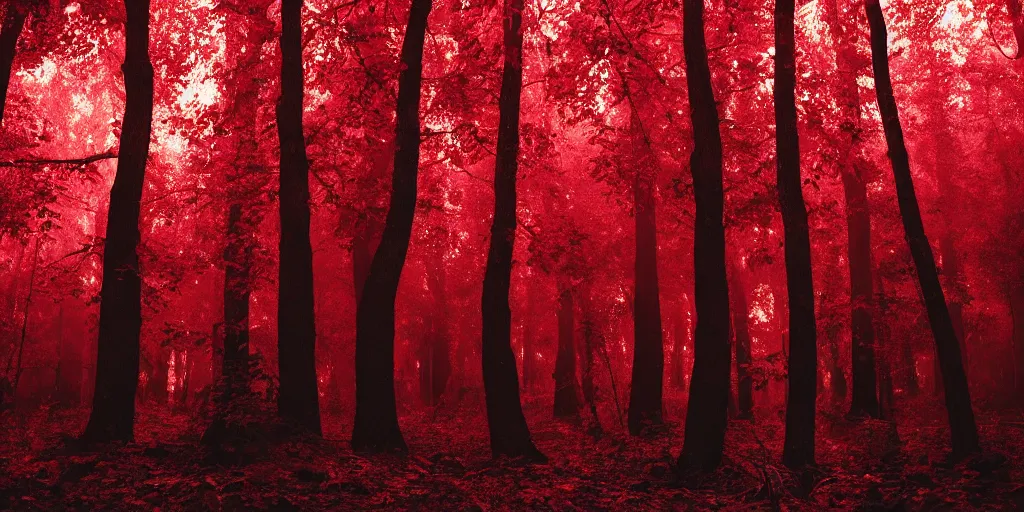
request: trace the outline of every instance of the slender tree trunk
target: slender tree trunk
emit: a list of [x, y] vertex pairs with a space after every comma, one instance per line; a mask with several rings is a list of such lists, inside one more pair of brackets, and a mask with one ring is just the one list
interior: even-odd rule
[[277, 120], [280, 148], [280, 246], [278, 321], [278, 351], [280, 373], [279, 416], [283, 421], [304, 432], [321, 435], [321, 428], [316, 360], [316, 331], [315, 326], [313, 261], [310, 237], [310, 223], [308, 163], [303, 132], [303, 95], [304, 79], [302, 57], [302, 27], [301, 18], [302, 0], [282, 0], [281, 62], [281, 94], [277, 108]]
[[407, 448], [398, 425], [394, 383], [395, 300], [409, 245], [416, 204], [420, 135], [419, 108], [422, 71], [422, 56], [428, 16], [432, 7], [431, 0], [413, 0], [401, 54], [402, 70], [399, 76], [396, 137], [391, 200], [381, 241], [374, 255], [357, 310], [356, 363], [356, 413], [352, 444], [354, 450], [372, 452], [396, 451], [405, 452]]
[[856, 52], [856, 48], [839, 21], [836, 2], [833, 0], [831, 9], [834, 13], [831, 21], [833, 37], [840, 42], [837, 46], [837, 63], [842, 79], [840, 95], [843, 112], [842, 129], [847, 138], [842, 141], [841, 172], [846, 208], [848, 243], [847, 259], [849, 267], [851, 298], [852, 395], [849, 416], [854, 417], [878, 417], [878, 409], [874, 345], [875, 339], [872, 315], [873, 305], [870, 208], [862, 169], [856, 162], [860, 144], [860, 102], [857, 81], [857, 71], [851, 61]]
[[23, 353], [28, 331], [30, 308], [31, 308], [34, 289], [34, 285], [38, 262], [40, 246], [40, 239], [37, 237], [33, 257], [33, 265], [30, 274], [28, 287], [28, 291], [22, 317], [22, 322], [20, 340], [17, 353], [17, 360], [15, 370], [15, 374], [11, 390], [12, 396], [12, 400], [15, 399], [21, 376], [23, 372]]
[[602, 431], [597, 411], [596, 400], [597, 390], [594, 381], [594, 360], [596, 348], [599, 342], [596, 322], [594, 320], [589, 286], [583, 285], [579, 290], [581, 318], [581, 337], [583, 344], [583, 362], [581, 372], [582, 396], [591, 413], [593, 423], [590, 429], [591, 432], [598, 434]]
[[577, 383], [575, 340], [574, 302], [571, 289], [565, 284], [559, 284], [559, 307], [557, 311], [558, 335], [558, 347], [554, 375], [554, 417], [564, 419], [579, 419], [579, 395]]
[[482, 295], [482, 366], [488, 422], [493, 456], [524, 457], [537, 460], [546, 459], [533, 444], [521, 406], [515, 356], [511, 347], [511, 314], [509, 298], [514, 239], [516, 234], [517, 180], [519, 144], [519, 123], [522, 85], [522, 0], [505, 0], [504, 13], [504, 61], [499, 105], [500, 114], [494, 180], [495, 206]]
[[895, 355], [895, 351], [892, 343], [891, 330], [888, 323], [889, 315], [889, 303], [881, 277], [875, 272], [879, 300], [877, 302], [878, 311], [877, 344], [879, 348], [878, 367], [878, 379], [879, 383], [878, 396], [878, 418], [886, 420], [893, 420], [895, 394], [892, 364]]
[[424, 341], [420, 365], [421, 399], [427, 406], [434, 406], [439, 404], [448, 384], [452, 370], [450, 355], [448, 320], [448, 307], [446, 291], [446, 273], [441, 250], [434, 261], [436, 266], [428, 273], [427, 280], [434, 304], [432, 314]]
[[662, 408], [664, 361], [664, 353], [657, 266], [657, 234], [655, 210], [655, 173], [656, 163], [651, 152], [649, 139], [639, 119], [639, 114], [634, 107], [631, 125], [635, 151], [640, 152], [633, 186], [634, 216], [636, 234], [635, 238], [634, 348], [628, 417], [629, 432], [633, 435], [638, 435], [663, 423]]
[[846, 201], [848, 237], [848, 259], [851, 289], [852, 373], [852, 396], [849, 417], [878, 417], [875, 359], [875, 335], [872, 316], [873, 298], [870, 235], [870, 217], [866, 186], [859, 170], [853, 164], [845, 165], [842, 176]]
[[126, 101], [116, 174], [111, 192], [104, 249], [95, 388], [91, 416], [82, 437], [86, 442], [132, 441], [136, 391], [138, 383], [141, 318], [141, 282], [136, 250], [140, 239], [139, 224], [141, 198], [150, 142], [154, 92], [153, 71], [148, 52], [150, 0], [126, 0], [125, 47], [125, 61], [122, 67], [126, 93]]
[[720, 465], [724, 445], [731, 374], [730, 318], [725, 249], [722, 143], [717, 109], [713, 91], [704, 32], [704, 0], [683, 0], [685, 62], [691, 119], [694, 133], [694, 147], [690, 161], [696, 207], [694, 242], [696, 329], [694, 340], [694, 363], [687, 412], [683, 446], [678, 463], [684, 472], [710, 472]]
[[878, 102], [895, 179], [899, 206], [907, 238], [917, 271], [941, 366], [945, 390], [945, 400], [949, 418], [953, 456], [960, 457], [979, 450], [978, 434], [959, 345], [939, 280], [931, 247], [926, 236], [909, 166], [909, 159], [891, 81], [887, 51], [887, 31], [879, 0], [866, 0], [866, 9], [871, 35], [872, 58]]
[[251, 261], [254, 248], [251, 238], [252, 227], [243, 214], [243, 206], [239, 203], [230, 205], [227, 229], [227, 242], [224, 254], [225, 272], [223, 294], [224, 318], [223, 322], [222, 363], [222, 378], [225, 385], [222, 391], [227, 401], [236, 395], [249, 389], [249, 334], [250, 300], [252, 291], [251, 278]]
[[17, 44], [24, 26], [27, 15], [27, 8], [20, 2], [12, 1], [8, 3], [0, 35], [0, 123], [4, 120], [6, 102], [13, 65], [16, 54]]
[[740, 265], [734, 263], [729, 281], [732, 312], [732, 319], [736, 342], [735, 349], [738, 388], [737, 393], [738, 419], [748, 420], [753, 418], [753, 388], [750, 367], [752, 363], [751, 346], [751, 340], [748, 323], [748, 309], [745, 282], [740, 274], [741, 270]]
[[787, 276], [790, 342], [785, 441], [783, 451], [783, 463], [792, 468], [814, 464], [815, 409], [817, 377], [817, 349], [811, 255], [807, 215], [802, 193], [795, 93], [796, 88], [795, 55], [794, 0], [778, 0], [775, 5], [775, 85], [774, 89], [776, 134], [778, 190], [785, 235], [785, 257]]
[[158, 405], [165, 406], [168, 402], [168, 394], [167, 390], [168, 384], [168, 376], [170, 351], [162, 347], [157, 352], [156, 360], [153, 366], [153, 374], [150, 376], [148, 398]]

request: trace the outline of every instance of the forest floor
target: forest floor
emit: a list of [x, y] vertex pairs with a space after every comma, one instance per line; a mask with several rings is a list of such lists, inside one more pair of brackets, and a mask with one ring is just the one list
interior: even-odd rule
[[326, 440], [267, 445], [249, 454], [246, 463], [214, 462], [199, 445], [199, 421], [192, 416], [147, 408], [137, 411], [136, 442], [100, 451], [78, 451], [68, 439], [83, 428], [87, 411], [41, 407], [29, 413], [4, 412], [0, 424], [0, 509], [31, 510], [223, 510], [418, 509], [441, 510], [800, 510], [843, 509], [872, 510], [1024, 510], [1024, 423], [1019, 415], [978, 414], [986, 455], [953, 464], [947, 462], [948, 433], [938, 404], [924, 401], [907, 406], [894, 431], [891, 423], [875, 421], [852, 423], [831, 414], [819, 415], [818, 468], [803, 474], [792, 474], [779, 464], [783, 426], [778, 416], [730, 423], [725, 462], [716, 473], [697, 482], [680, 483], [672, 469], [682, 443], [682, 411], [670, 408], [667, 428], [651, 437], [631, 438], [619, 425], [614, 411], [603, 435], [597, 436], [583, 426], [552, 420], [547, 402], [539, 398], [527, 400], [527, 414], [537, 446], [551, 458], [547, 464], [526, 466], [490, 459], [486, 425], [480, 404], [464, 404], [455, 409], [403, 413], [401, 424], [412, 453], [408, 456], [362, 457], [347, 448], [352, 414], [325, 417]]

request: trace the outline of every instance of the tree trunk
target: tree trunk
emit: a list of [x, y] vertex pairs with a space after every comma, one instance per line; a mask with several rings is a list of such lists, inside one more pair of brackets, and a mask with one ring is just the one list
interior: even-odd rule
[[436, 266], [427, 274], [427, 280], [434, 304], [420, 359], [421, 399], [425, 405], [434, 406], [439, 404], [448, 384], [452, 371], [450, 352], [448, 321], [448, 307], [446, 289], [446, 275], [442, 249], [434, 261]]
[[482, 366], [488, 422], [493, 456], [524, 457], [539, 460], [545, 459], [533, 443], [521, 407], [515, 357], [511, 347], [511, 315], [509, 298], [513, 251], [517, 222], [516, 218], [517, 196], [516, 186], [519, 148], [519, 126], [522, 80], [522, 35], [521, 31], [523, 0], [505, 0], [504, 27], [504, 61], [499, 106], [500, 113], [494, 185], [495, 205], [482, 294]]
[[589, 286], [583, 285], [579, 290], [581, 318], [581, 336], [583, 344], [583, 362], [581, 372], [582, 395], [586, 404], [590, 410], [593, 423], [589, 431], [598, 434], [602, 431], [597, 411], [596, 400], [597, 390], [594, 381], [594, 359], [599, 339], [596, 322], [594, 320]]
[[953, 457], [961, 457], [979, 450], [978, 434], [959, 345], [939, 280], [931, 247], [926, 236], [909, 166], [909, 158], [891, 82], [887, 51], [887, 31], [879, 0], [866, 0], [866, 9], [871, 35], [872, 58], [878, 102], [895, 179], [899, 206], [908, 242], [918, 275], [941, 366], [951, 433]]
[[282, 0], [281, 62], [281, 94], [277, 108], [277, 120], [280, 148], [280, 246], [278, 321], [278, 352], [280, 375], [280, 392], [278, 398], [278, 412], [281, 420], [302, 431], [317, 435], [321, 434], [316, 356], [313, 261], [310, 237], [310, 223], [308, 163], [303, 132], [303, 95], [304, 79], [302, 57], [302, 27], [301, 18], [302, 0]]
[[878, 368], [878, 380], [879, 384], [877, 401], [878, 407], [877, 417], [884, 420], [893, 420], [895, 394], [892, 364], [895, 354], [892, 344], [891, 330], [888, 323], [889, 313], [889, 303], [881, 277], [875, 272], [879, 300], [878, 305], [877, 347], [879, 347]]
[[775, 80], [774, 95], [775, 105], [778, 191], [784, 229], [789, 315], [790, 342], [785, 441], [783, 451], [783, 463], [791, 468], [814, 464], [815, 408], [817, 380], [817, 350], [811, 254], [807, 214], [803, 199], [795, 96], [796, 84], [795, 55], [794, 0], [778, 0], [775, 5]]
[[367, 452], [406, 451], [407, 447], [398, 425], [394, 383], [395, 300], [408, 249], [416, 205], [420, 137], [419, 110], [422, 69], [422, 56], [428, 16], [432, 7], [431, 0], [413, 0], [401, 54], [402, 70], [399, 76], [396, 136], [391, 200], [381, 241], [374, 255], [357, 310], [356, 361], [356, 413], [352, 444], [354, 450]]
[[683, 446], [678, 463], [684, 472], [698, 471], [711, 472], [721, 463], [726, 428], [731, 368], [730, 340], [730, 319], [725, 247], [722, 144], [717, 109], [712, 86], [704, 30], [704, 0], [684, 0], [684, 48], [689, 105], [694, 136], [694, 147], [690, 161], [696, 207], [694, 242], [696, 329], [694, 340], [694, 363], [688, 404]]
[[165, 406], [168, 402], [168, 376], [170, 351], [162, 347], [157, 352], [156, 360], [153, 366], [153, 373], [150, 377], [147, 395], [149, 399], [158, 405]]
[[737, 404], [738, 410], [737, 419], [749, 420], [753, 418], [753, 389], [752, 378], [749, 370], [752, 363], [751, 346], [751, 340], [748, 323], [749, 319], [745, 282], [741, 275], [742, 270], [738, 264], [734, 263], [729, 281], [732, 313], [732, 320], [736, 343], [735, 350], [737, 373]]
[[8, 2], [2, 28], [0, 32], [0, 123], [4, 120], [6, 102], [12, 70], [17, 48], [17, 44], [24, 26], [27, 15], [27, 8], [19, 2]]
[[878, 417], [875, 359], [875, 335], [872, 316], [873, 298], [870, 234], [870, 217], [866, 186], [859, 170], [853, 164], [844, 164], [842, 177], [846, 202], [848, 237], [848, 259], [851, 289], [852, 373], [852, 396], [849, 417]]
[[564, 419], [579, 419], [579, 407], [576, 365], [574, 308], [572, 292], [566, 284], [559, 284], [559, 307], [557, 311], [558, 337], [558, 347], [554, 375], [554, 417]]
[[635, 289], [633, 309], [634, 329], [634, 347], [628, 418], [629, 431], [633, 435], [638, 435], [663, 423], [662, 408], [664, 361], [664, 353], [657, 266], [657, 235], [655, 209], [655, 162], [647, 135], [639, 119], [639, 114], [634, 107], [631, 125], [635, 151], [639, 152], [633, 187], [635, 230]]
[[223, 324], [222, 363], [223, 397], [227, 403], [231, 398], [249, 389], [249, 333], [250, 299], [252, 291], [251, 276], [252, 253], [254, 249], [251, 237], [253, 227], [249, 223], [249, 219], [243, 218], [243, 206], [238, 203], [230, 205], [227, 229], [227, 242], [224, 254], [225, 272], [223, 294], [224, 317]]
[[116, 174], [111, 192], [104, 249], [95, 386], [91, 416], [82, 437], [87, 442], [132, 441], [136, 391], [138, 383], [141, 318], [141, 282], [136, 250], [140, 239], [139, 224], [141, 198], [150, 142], [154, 92], [153, 71], [148, 52], [149, 24], [149, 0], [126, 0], [125, 49], [124, 76], [126, 99]]
[[26, 341], [29, 322], [29, 317], [32, 301], [34, 289], [34, 285], [38, 264], [40, 245], [40, 239], [36, 237], [36, 242], [33, 257], [33, 263], [29, 277], [28, 290], [25, 304], [22, 316], [22, 324], [15, 368], [15, 374], [11, 388], [11, 397], [13, 401], [17, 396], [17, 391], [23, 371], [23, 354]]

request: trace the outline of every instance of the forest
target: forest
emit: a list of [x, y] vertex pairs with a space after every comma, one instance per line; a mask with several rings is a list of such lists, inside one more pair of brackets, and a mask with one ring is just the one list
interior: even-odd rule
[[1024, 507], [1024, 19], [1020, 0], [5, 0], [0, 9], [0, 510], [1009, 510]]

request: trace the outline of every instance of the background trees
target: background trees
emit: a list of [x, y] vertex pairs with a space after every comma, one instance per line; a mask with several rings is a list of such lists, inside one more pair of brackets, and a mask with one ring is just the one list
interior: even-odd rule
[[[503, 6], [437, 1], [423, 43], [414, 177], [392, 157], [411, 148], [394, 137], [399, 97], [408, 8], [318, 0], [283, 4], [172, 0], [152, 6], [150, 54], [155, 68], [152, 145], [139, 205], [140, 403], [180, 410], [201, 409], [222, 369], [217, 353], [231, 324], [247, 324], [250, 388], [263, 402], [298, 407], [287, 414], [315, 432], [315, 412], [350, 419], [356, 391], [357, 303], [386, 315], [379, 378], [392, 377], [393, 424], [411, 415], [484, 410], [482, 333], [487, 315], [509, 306], [507, 329], [499, 324], [507, 392], [517, 387], [528, 421], [537, 402], [549, 417], [559, 389], [606, 432], [641, 431], [645, 421], [670, 435], [686, 415], [709, 410], [708, 442], [687, 442], [695, 466], [712, 466], [725, 425], [731, 372], [757, 425], [777, 423], [799, 338], [787, 326], [802, 319], [786, 305], [785, 229], [776, 199], [774, 95], [784, 91], [772, 68], [783, 47], [774, 43], [772, 14], [747, 1], [723, 2], [703, 7], [705, 44], [685, 53], [680, 26], [697, 32], [678, 5], [650, 2], [535, 2], [522, 5], [522, 71], [518, 124], [516, 157], [502, 156], [502, 166], [515, 164], [515, 201], [503, 194], [501, 216], [493, 216], [497, 161], [502, 115]], [[109, 214], [108, 193], [117, 171], [111, 159], [128, 130], [120, 72], [127, 19], [119, 2], [68, 2], [43, 14], [29, 14], [15, 43], [0, 148], [0, 368], [22, 369], [15, 402], [22, 408], [57, 397], [67, 403], [92, 400], [102, 265]], [[936, 387], [935, 352], [902, 229], [897, 190], [887, 176], [882, 114], [864, 95], [872, 94], [866, 19], [860, 4], [841, 0], [795, 5], [793, 91], [801, 180], [813, 267], [796, 275], [808, 278], [822, 347], [816, 357], [819, 414], [837, 407], [870, 416], [883, 387], [875, 381], [892, 372], [895, 411], [933, 399], [913, 396], [915, 389]], [[944, 296], [962, 307], [968, 390], [983, 407], [995, 407], [1022, 380], [1020, 254], [1019, 117], [1022, 94], [1019, 66], [1000, 55], [986, 29], [1006, 45], [1013, 37], [1013, 19], [994, 7], [935, 1], [884, 6], [891, 36], [892, 95], [899, 101], [921, 220], [939, 250], [935, 264]], [[385, 229], [392, 173], [405, 176], [402, 215], [409, 241], [385, 288], [364, 284]], [[494, 309], [481, 309], [491, 225], [500, 223], [503, 267]], [[559, 313], [574, 320], [559, 364]], [[223, 321], [223, 309], [248, 310], [247, 321]], [[385, 291], [383, 305], [361, 296], [368, 287]], [[242, 288], [224, 275], [246, 267]], [[687, 71], [704, 53], [707, 73]], [[732, 335], [736, 344], [736, 371], [729, 366]], [[956, 172], [939, 172], [954, 159]]]

